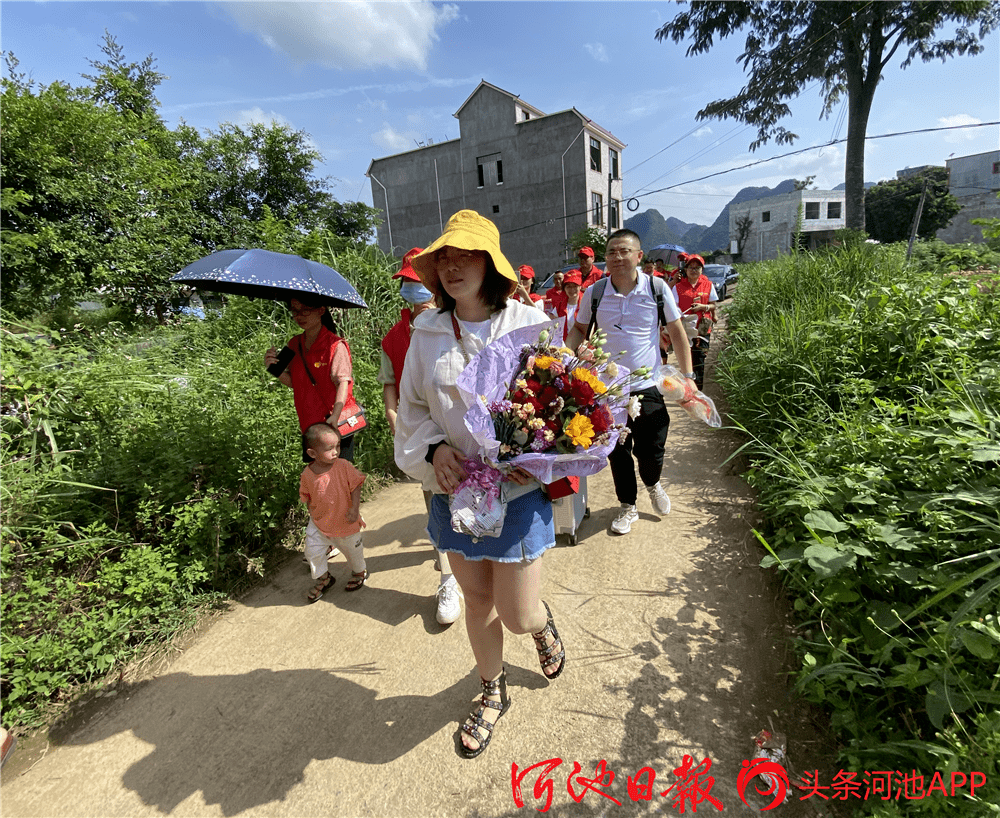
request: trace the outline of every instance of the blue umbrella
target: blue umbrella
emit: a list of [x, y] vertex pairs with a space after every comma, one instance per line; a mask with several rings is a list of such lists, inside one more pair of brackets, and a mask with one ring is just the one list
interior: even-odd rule
[[300, 295], [307, 294], [330, 306], [367, 308], [367, 304], [350, 283], [331, 267], [299, 256], [258, 249], [233, 249], [216, 252], [190, 264], [172, 277], [171, 281], [210, 291], [281, 301], [287, 301]]

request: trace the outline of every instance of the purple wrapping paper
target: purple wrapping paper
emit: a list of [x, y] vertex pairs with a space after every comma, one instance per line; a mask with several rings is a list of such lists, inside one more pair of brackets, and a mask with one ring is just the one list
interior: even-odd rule
[[[457, 379], [457, 386], [467, 406], [464, 422], [480, 447], [479, 454], [484, 460], [506, 472], [518, 466], [546, 485], [568, 476], [588, 476], [599, 472], [607, 463], [607, 456], [617, 443], [619, 433], [616, 429], [610, 433], [608, 442], [576, 453], [559, 454], [549, 453], [525, 453], [503, 461], [498, 460], [500, 442], [496, 439], [492, 416], [487, 408], [489, 404], [503, 399], [514, 376], [525, 344], [536, 344], [540, 333], [547, 329], [553, 338], [558, 330], [559, 321], [517, 329], [491, 343], [473, 358]], [[616, 423], [625, 423], [627, 395], [622, 399], [607, 404]]]

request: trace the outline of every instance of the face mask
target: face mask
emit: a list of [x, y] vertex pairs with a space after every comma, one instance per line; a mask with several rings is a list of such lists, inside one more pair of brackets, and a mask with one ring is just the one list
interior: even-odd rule
[[417, 282], [404, 282], [401, 287], [400, 294], [403, 300], [412, 305], [421, 304], [433, 300], [433, 294], [421, 284]]

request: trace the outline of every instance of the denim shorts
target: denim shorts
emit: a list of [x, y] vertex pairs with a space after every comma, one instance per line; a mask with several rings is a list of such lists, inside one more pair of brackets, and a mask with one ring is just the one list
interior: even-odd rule
[[451, 525], [451, 517], [447, 495], [435, 494], [431, 503], [428, 525], [428, 535], [440, 551], [461, 554], [466, 560], [475, 561], [488, 560], [507, 563], [530, 563], [555, 544], [551, 502], [540, 488], [509, 501], [500, 537], [485, 537], [476, 542], [468, 535], [455, 532]]

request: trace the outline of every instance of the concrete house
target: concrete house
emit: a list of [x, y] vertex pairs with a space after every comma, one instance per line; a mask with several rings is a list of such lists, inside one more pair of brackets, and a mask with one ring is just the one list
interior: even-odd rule
[[1000, 218], [1000, 200], [996, 197], [1000, 189], [1000, 150], [945, 160], [949, 173], [949, 192], [957, 198], [962, 208], [947, 227], [938, 230], [936, 237], [948, 243], [983, 242], [982, 226], [971, 223], [971, 219]]
[[843, 190], [800, 190], [759, 199], [748, 200], [729, 208], [729, 232], [732, 253], [736, 253], [740, 219], [750, 218], [749, 230], [742, 246], [742, 262], [770, 260], [790, 251], [794, 238], [797, 219], [801, 210], [801, 240], [803, 249], [815, 249], [831, 242], [836, 231], [845, 228], [845, 194]]
[[460, 209], [472, 209], [495, 222], [501, 234], [501, 246], [512, 265], [530, 264], [542, 279], [568, 259], [562, 244], [582, 226], [592, 225], [614, 230], [622, 225], [622, 154], [625, 144], [574, 108], [549, 115], [509, 93], [483, 80], [453, 115], [459, 120], [460, 137], [371, 161], [366, 175], [371, 179], [373, 204], [382, 214], [376, 237], [381, 250], [400, 257], [413, 246], [425, 247], [440, 235], [449, 217]]

